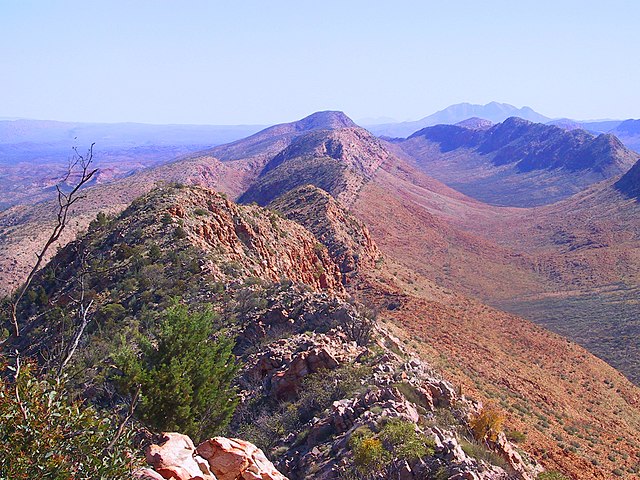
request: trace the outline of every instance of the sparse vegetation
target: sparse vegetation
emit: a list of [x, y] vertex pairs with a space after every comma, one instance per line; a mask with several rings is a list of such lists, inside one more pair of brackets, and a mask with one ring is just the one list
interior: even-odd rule
[[536, 480], [568, 480], [570, 479], [561, 473], [556, 471], [546, 471], [548, 472], [543, 472], [538, 475]]
[[416, 427], [412, 422], [402, 419], [389, 419], [380, 430], [378, 434], [374, 434], [369, 428], [363, 427], [354, 432], [349, 441], [349, 446], [353, 453], [354, 466], [364, 479], [373, 469], [385, 471], [390, 477], [395, 472], [400, 462], [413, 460], [434, 454], [434, 442], [422, 434], [416, 431]]

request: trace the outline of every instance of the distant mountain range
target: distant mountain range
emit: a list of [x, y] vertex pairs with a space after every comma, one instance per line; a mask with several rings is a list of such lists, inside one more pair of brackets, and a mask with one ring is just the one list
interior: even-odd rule
[[255, 125], [160, 125], [133, 123], [96, 123], [64, 122], [41, 120], [17, 119], [19, 120], [0, 120], [0, 144], [37, 143], [60, 144], [66, 147], [75, 143], [82, 144], [94, 142], [102, 148], [117, 146], [118, 147], [152, 145], [212, 145], [230, 142], [261, 130], [265, 126]]
[[510, 117], [518, 117], [535, 122], [544, 123], [552, 119], [536, 112], [529, 107], [518, 108], [510, 104], [494, 102], [483, 105], [464, 103], [456, 104], [416, 121], [366, 126], [368, 130], [379, 136], [396, 137], [406, 137], [423, 128], [439, 124], [455, 124], [470, 118], [475, 117], [497, 123], [501, 122]]
[[548, 204], [574, 194], [593, 183], [624, 174], [636, 163], [640, 155], [629, 150], [613, 134], [601, 134], [597, 136], [580, 129], [567, 130], [554, 126], [531, 122], [515, 116], [488, 128], [485, 123], [478, 128], [467, 128], [460, 125], [438, 125], [425, 128], [411, 135], [408, 139], [395, 141], [427, 174], [468, 195], [488, 203], [507, 206], [530, 206]]

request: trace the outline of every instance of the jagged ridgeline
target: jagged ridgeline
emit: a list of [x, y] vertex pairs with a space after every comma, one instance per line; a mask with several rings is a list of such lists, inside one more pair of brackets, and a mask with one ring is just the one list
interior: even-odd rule
[[[380, 254], [365, 227], [318, 187], [304, 186], [273, 203], [274, 211], [254, 205], [240, 206], [208, 189], [173, 185], [150, 191], [115, 218], [99, 214], [86, 233], [59, 251], [47, 267], [40, 272], [19, 310], [24, 333], [11, 346], [36, 359], [45, 372], [58, 372], [61, 362], [78, 345], [65, 371], [74, 394], [112, 412], [139, 392], [142, 398], [135, 413], [136, 422], [155, 431], [175, 429], [199, 442], [220, 432], [256, 443], [288, 478], [442, 478], [533, 479], [540, 468], [522, 452], [518, 452], [500, 430], [501, 415], [464, 397], [420, 360], [406, 356], [401, 343], [376, 323], [374, 312], [348, 299], [345, 287], [361, 268], [374, 268]], [[160, 448], [151, 463], [166, 474], [168, 468]], [[89, 314], [85, 329], [81, 321], [83, 308]], [[305, 207], [292, 199], [305, 199]]]
[[155, 190], [133, 202], [124, 212], [115, 218], [99, 215], [91, 224], [86, 234], [63, 248], [41, 272], [20, 308], [21, 317], [27, 319], [19, 345], [28, 354], [37, 355], [45, 362], [64, 346], [74, 328], [73, 322], [80, 298], [94, 312], [87, 328], [85, 355], [76, 355], [94, 366], [121, 335], [129, 342], [136, 333], [153, 325], [154, 315], [168, 307], [174, 297], [179, 297], [193, 309], [211, 305], [223, 310], [237, 290], [282, 282], [298, 283], [316, 291], [343, 291], [340, 272], [323, 245], [302, 226], [256, 206], [237, 206], [223, 196], [202, 188], [173, 186]]

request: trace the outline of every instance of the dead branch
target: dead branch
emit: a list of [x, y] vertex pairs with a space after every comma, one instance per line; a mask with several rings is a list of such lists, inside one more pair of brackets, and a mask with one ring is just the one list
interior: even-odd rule
[[[93, 158], [93, 148], [96, 143], [92, 143], [86, 155], [84, 156], [79, 154], [77, 148], [74, 147], [75, 155], [69, 165], [68, 171], [62, 182], [56, 185], [58, 205], [56, 219], [56, 223], [49, 237], [40, 251], [36, 255], [36, 262], [11, 304], [11, 318], [14, 328], [14, 333], [16, 337], [20, 337], [20, 330], [17, 315], [17, 311], [18, 305], [27, 291], [36, 273], [39, 269], [49, 248], [57, 241], [67, 225], [69, 210], [76, 202], [85, 196], [79, 194], [80, 189], [93, 178], [98, 169], [91, 169]], [[60, 186], [69, 179], [77, 166], [80, 166], [81, 172], [80, 178], [69, 193], [64, 193]]]

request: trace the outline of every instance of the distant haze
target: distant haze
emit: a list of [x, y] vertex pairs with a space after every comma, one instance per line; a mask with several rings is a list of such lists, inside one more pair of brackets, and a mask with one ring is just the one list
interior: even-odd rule
[[637, 93], [640, 64], [636, 59], [640, 36], [640, 2], [617, 0], [601, 2], [579, 0], [520, 2], [502, 0], [439, 2], [408, 0], [391, 3], [360, 0], [309, 2], [247, 0], [242, 2], [147, 0], [58, 1], [8, 0], [0, 2], [0, 116], [82, 122], [136, 122], [162, 124], [273, 124], [299, 118], [319, 110], [343, 110], [352, 118], [392, 117], [400, 121], [415, 120], [451, 105], [464, 102], [484, 104], [494, 100], [520, 106], [527, 105], [551, 118], [639, 118], [640, 97]]
[[538, 123], [545, 123], [551, 119], [535, 111], [529, 107], [518, 108], [510, 104], [491, 102], [485, 105], [478, 105], [463, 103], [450, 106], [416, 121], [396, 123], [387, 123], [368, 126], [369, 130], [378, 135], [393, 137], [406, 137], [425, 127], [441, 124], [455, 124], [474, 117], [496, 123], [502, 122], [510, 117], [518, 117]]

